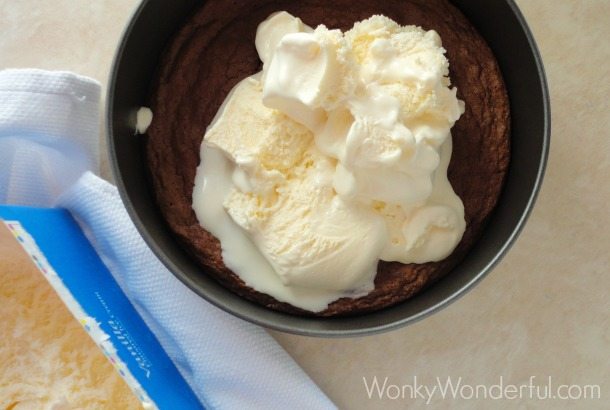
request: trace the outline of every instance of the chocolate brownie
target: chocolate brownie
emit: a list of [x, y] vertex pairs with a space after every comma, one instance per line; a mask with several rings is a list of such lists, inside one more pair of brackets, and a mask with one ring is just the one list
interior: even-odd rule
[[206, 129], [230, 90], [242, 79], [263, 69], [254, 45], [256, 26], [275, 11], [286, 10], [312, 27], [323, 24], [330, 28], [350, 29], [354, 23], [380, 13], [403, 25], [416, 25], [437, 31], [440, 35], [450, 63], [450, 76], [452, 83], [458, 90], [458, 97], [465, 101], [466, 110], [452, 130], [453, 152], [448, 171], [449, 180], [464, 204], [467, 227], [461, 242], [449, 257], [439, 262], [407, 265], [394, 262], [379, 262], [374, 291], [358, 299], [342, 298], [330, 304], [326, 310], [315, 314], [319, 316], [354, 314], [380, 309], [405, 300], [450, 271], [463, 257], [479, 236], [499, 197], [508, 166], [510, 153], [508, 97], [498, 65], [488, 45], [458, 9], [445, 0], [333, 0], [282, 1], [278, 0], [235, 0], [231, 1], [208, 1], [188, 20], [169, 44], [162, 59], [149, 101], [155, 117], [148, 131], [147, 155], [151, 178], [159, 207], [172, 231], [202, 268], [202, 274], [209, 274], [235, 293], [269, 308], [296, 314], [314, 315], [247, 287], [241, 279], [223, 264], [220, 242], [200, 226], [192, 208], [192, 194], [200, 147]]

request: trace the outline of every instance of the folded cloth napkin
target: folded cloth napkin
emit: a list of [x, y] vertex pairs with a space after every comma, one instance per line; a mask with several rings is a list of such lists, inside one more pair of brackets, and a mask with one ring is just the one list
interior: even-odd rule
[[58, 195], [70, 186], [87, 170], [98, 171], [100, 118], [99, 113], [100, 87], [95, 81], [66, 72], [51, 73], [40, 70], [4, 70], [0, 76], [0, 203], [10, 203], [37, 206], [50, 206]]
[[206, 408], [219, 409], [281, 409], [293, 407], [318, 409], [335, 408], [332, 403], [264, 329], [235, 318], [204, 301], [187, 288], [164, 267], [145, 244], [128, 216], [115, 187], [87, 170], [97, 171], [98, 163], [99, 107], [100, 87], [96, 81], [67, 72], [50, 72], [39, 70], [0, 70], [0, 203], [17, 205], [48, 206], [57, 205], [70, 210], [115, 278]]

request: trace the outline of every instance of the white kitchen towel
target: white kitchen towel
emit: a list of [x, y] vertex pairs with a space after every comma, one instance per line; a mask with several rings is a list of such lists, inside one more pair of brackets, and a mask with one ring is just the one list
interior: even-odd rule
[[66, 72], [51, 73], [43, 70], [5, 70], [0, 73], [0, 203], [18, 203], [22, 205], [50, 206], [57, 196], [76, 181], [87, 170], [98, 171], [100, 117], [99, 112], [100, 90], [99, 84], [93, 80]]
[[97, 170], [98, 163], [99, 107], [100, 88], [97, 82], [71, 73], [34, 70], [6, 70], [0, 72], [0, 203], [19, 205], [47, 206], [57, 204], [71, 211], [118, 282], [205, 406], [214, 409], [265, 409], [306, 408], [317, 409], [336, 408], [333, 404], [293, 360], [264, 329], [237, 319], [202, 300], [178, 280], [163, 266], [146, 245], [131, 222], [115, 187], [86, 170]]

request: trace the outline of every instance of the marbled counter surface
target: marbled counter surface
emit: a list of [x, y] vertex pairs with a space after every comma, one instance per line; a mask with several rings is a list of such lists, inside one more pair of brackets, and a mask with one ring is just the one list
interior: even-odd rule
[[[552, 99], [552, 140], [546, 177], [535, 208], [522, 234], [507, 256], [480, 285], [448, 308], [412, 326], [381, 335], [350, 339], [318, 339], [272, 333], [331, 398], [342, 408], [403, 408], [407, 407], [452, 408], [609, 408], [610, 397], [610, 103], [610, 0], [517, 0], [534, 34], [544, 60]], [[71, 70], [97, 79], [105, 86], [114, 51], [122, 31], [138, 0], [0, 0], [0, 68], [27, 67]], [[502, 379], [504, 384], [528, 384], [533, 375], [542, 395], [549, 375], [553, 384], [601, 385], [601, 400], [541, 400], [525, 398], [509, 400], [441, 399], [437, 394], [428, 407], [421, 395], [414, 399], [410, 397], [414, 381], [432, 388], [438, 376], [444, 382], [449, 375], [454, 383], [494, 385]], [[388, 390], [380, 400], [376, 393], [369, 399], [364, 381], [371, 383], [375, 375], [381, 383], [409, 386], [395, 400], [396, 389]], [[109, 178], [108, 164], [104, 153], [103, 175]]]

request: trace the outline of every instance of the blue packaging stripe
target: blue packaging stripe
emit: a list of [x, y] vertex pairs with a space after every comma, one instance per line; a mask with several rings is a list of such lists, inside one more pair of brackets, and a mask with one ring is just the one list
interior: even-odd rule
[[[0, 219], [19, 221], [21, 226], [31, 235], [53, 269], [61, 279], [63, 283], [87, 314], [94, 318], [104, 332], [109, 335], [119, 357], [159, 409], [203, 409], [203, 407], [153, 334], [135, 310], [68, 211], [61, 209], [46, 209], [19, 207], [0, 206]], [[104, 351], [105, 356], [109, 356], [108, 352]]]

